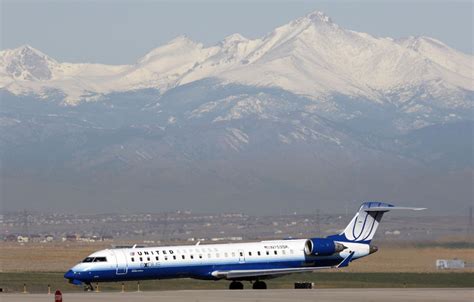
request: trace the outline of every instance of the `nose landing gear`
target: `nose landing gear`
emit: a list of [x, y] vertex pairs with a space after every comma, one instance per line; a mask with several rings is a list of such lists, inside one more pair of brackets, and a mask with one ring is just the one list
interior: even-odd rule
[[94, 291], [94, 289], [93, 285], [89, 282], [87, 283], [85, 283], [84, 290], [85, 291]]

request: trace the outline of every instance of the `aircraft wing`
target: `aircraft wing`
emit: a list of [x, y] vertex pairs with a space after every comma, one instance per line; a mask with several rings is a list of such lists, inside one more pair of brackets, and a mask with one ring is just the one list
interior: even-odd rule
[[316, 267], [310, 267], [288, 268], [266, 269], [244, 270], [215, 271], [211, 274], [217, 278], [224, 278], [229, 280], [236, 279], [248, 278], [261, 277], [267, 277], [283, 275], [297, 273], [310, 272], [322, 269], [333, 268], [346, 267], [352, 259], [354, 252], [352, 252], [336, 266]]

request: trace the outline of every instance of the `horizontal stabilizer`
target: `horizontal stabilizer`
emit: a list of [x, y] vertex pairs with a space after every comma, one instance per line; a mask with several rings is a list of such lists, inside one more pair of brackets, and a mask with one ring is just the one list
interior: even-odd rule
[[406, 207], [400, 207], [394, 206], [390, 207], [384, 206], [380, 206], [382, 207], [376, 207], [366, 208], [362, 209], [366, 212], [384, 212], [394, 210], [413, 210], [417, 211], [424, 210], [427, 208]]

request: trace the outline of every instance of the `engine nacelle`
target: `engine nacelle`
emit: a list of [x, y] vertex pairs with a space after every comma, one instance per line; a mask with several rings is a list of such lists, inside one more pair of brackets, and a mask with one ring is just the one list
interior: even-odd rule
[[342, 251], [347, 248], [343, 244], [334, 242], [333, 240], [322, 238], [316, 238], [312, 239], [308, 239], [305, 243], [304, 251], [307, 256], [328, 256]]

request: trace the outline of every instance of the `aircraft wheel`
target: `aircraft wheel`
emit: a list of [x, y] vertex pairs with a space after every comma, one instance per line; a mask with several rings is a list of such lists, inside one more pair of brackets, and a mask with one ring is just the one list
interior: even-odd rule
[[255, 289], [267, 289], [267, 286], [265, 282], [261, 281], [257, 281], [254, 283], [253, 284], [252, 288]]
[[92, 284], [90, 283], [86, 283], [84, 287], [84, 291], [94, 291], [94, 288]]
[[242, 290], [244, 287], [242, 283], [241, 282], [233, 281], [232, 281], [229, 286], [229, 289], [232, 290]]

